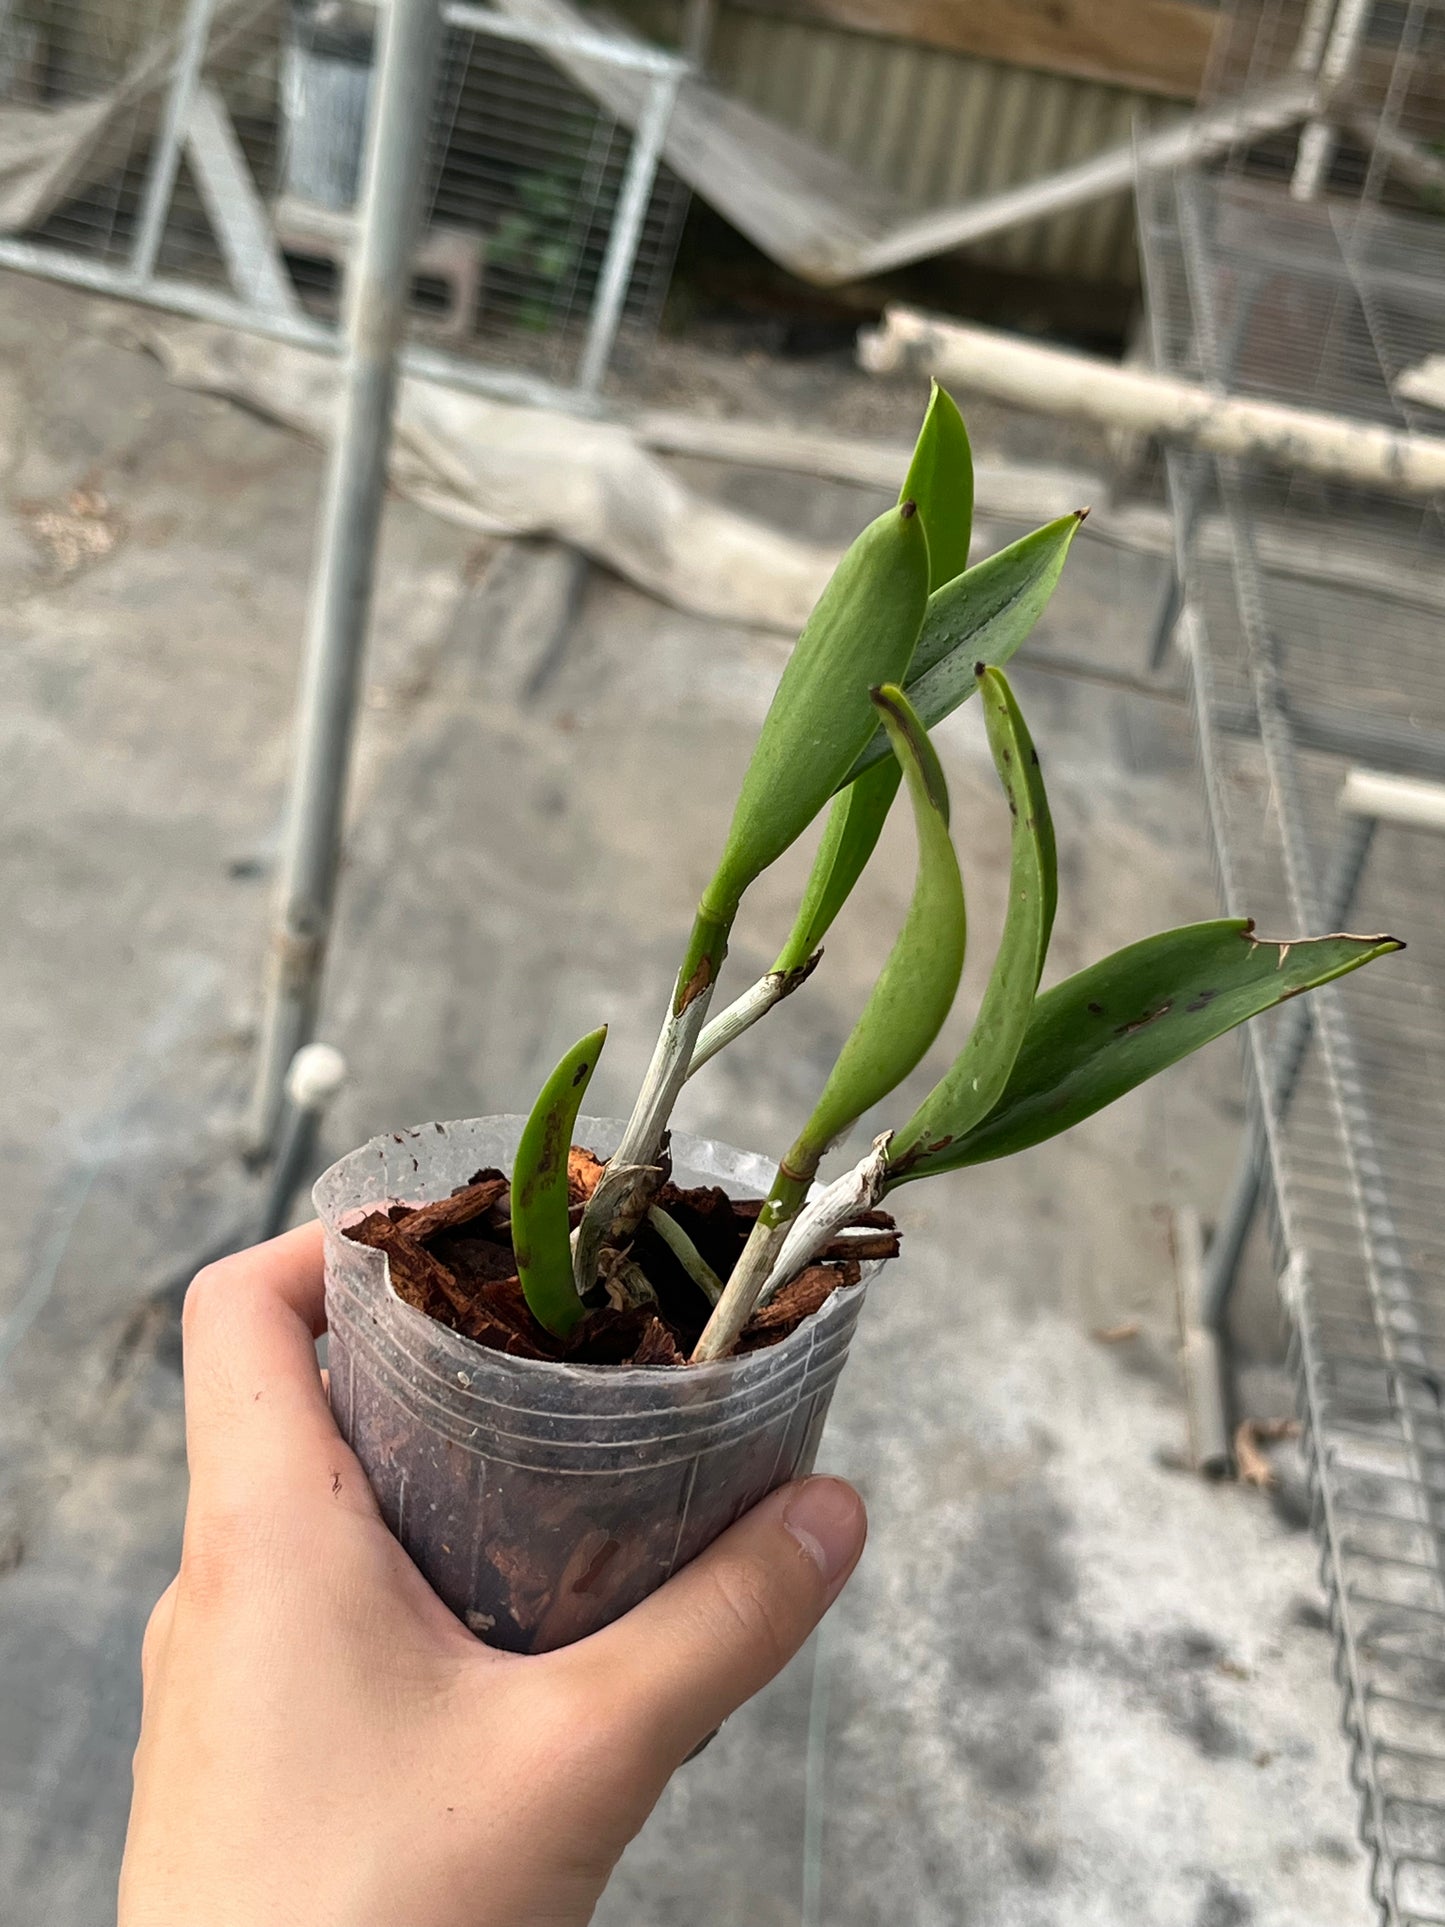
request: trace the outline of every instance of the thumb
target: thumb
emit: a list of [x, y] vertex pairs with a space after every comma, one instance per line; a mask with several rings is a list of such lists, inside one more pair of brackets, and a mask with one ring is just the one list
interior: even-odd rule
[[620, 1691], [638, 1738], [667, 1774], [791, 1659], [834, 1601], [859, 1560], [866, 1533], [865, 1507], [854, 1489], [840, 1480], [817, 1476], [786, 1486], [769, 1496], [652, 1596], [613, 1625], [584, 1642], [615, 1691]]

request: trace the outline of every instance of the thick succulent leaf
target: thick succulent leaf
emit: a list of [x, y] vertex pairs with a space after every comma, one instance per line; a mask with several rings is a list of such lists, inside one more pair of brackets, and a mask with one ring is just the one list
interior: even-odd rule
[[[1054, 590], [1072, 541], [1084, 516], [1082, 511], [1052, 522], [977, 564], [931, 594], [905, 684], [909, 701], [928, 730], [932, 728], [975, 692], [977, 662], [1002, 667], [1026, 640]], [[849, 781], [889, 754], [888, 738], [879, 728], [846, 775]]]
[[563, 1057], [543, 1087], [519, 1140], [512, 1179], [511, 1204], [514, 1250], [520, 1282], [531, 1312], [542, 1326], [559, 1338], [567, 1338], [585, 1315], [574, 1281], [569, 1222], [567, 1168], [575, 1120], [606, 1035], [605, 1025], [584, 1037]]
[[955, 1143], [989, 1114], [1002, 1096], [1028, 1029], [1051, 932], [1057, 898], [1057, 873], [1053, 828], [1036, 750], [1003, 672], [980, 666], [979, 683], [990, 745], [1013, 819], [1009, 894], [1003, 934], [979, 1013], [961, 1054], [890, 1145], [890, 1167], [901, 1170], [935, 1144]]
[[898, 1183], [1012, 1154], [1064, 1131], [1218, 1036], [1295, 995], [1333, 980], [1403, 945], [1394, 937], [1335, 935], [1286, 943], [1259, 939], [1248, 921], [1228, 918], [1156, 934], [1105, 959], [1038, 997], [1028, 1031], [1001, 1100], [988, 1118], [951, 1144], [940, 1145], [899, 1173]]
[[[840, 792], [833, 804], [792, 931], [773, 970], [792, 971], [814, 956], [875, 848], [902, 777], [895, 757], [887, 754], [866, 775]], [[922, 519], [928, 544], [930, 592], [966, 571], [971, 536], [974, 486], [971, 448], [963, 419], [951, 396], [935, 382], [899, 501], [913, 501]]]
[[901, 781], [902, 771], [896, 756], [879, 762], [834, 798], [799, 908], [795, 924], [772, 970], [786, 973], [800, 968], [814, 955], [872, 855]]
[[974, 487], [972, 455], [965, 424], [951, 396], [935, 382], [899, 501], [913, 500], [923, 521], [929, 550], [931, 592], [967, 570], [972, 524]]
[[837, 1059], [815, 1111], [788, 1162], [815, 1165], [825, 1148], [870, 1106], [884, 1097], [914, 1068], [938, 1034], [956, 993], [964, 959], [966, 922], [962, 880], [949, 833], [947, 790], [934, 748], [899, 688], [893, 685], [873, 694], [904, 772], [914, 813], [918, 850], [915, 889], [905, 921], [863, 1011]]
[[905, 686], [910, 688], [945, 659], [959, 658], [970, 671], [977, 660], [1002, 667], [1032, 630], [1053, 592], [1073, 541], [1088, 512], [1081, 509], [1034, 530], [931, 592]]
[[[977, 665], [1007, 661], [1026, 638], [1051, 593], [1081, 517], [1075, 515], [1052, 524], [982, 562], [950, 585], [947, 596], [931, 595], [924, 626], [933, 623], [931, 648], [950, 638], [953, 651], [923, 690], [925, 704], [938, 713], [923, 718], [929, 728], [974, 692]], [[877, 844], [901, 775], [881, 729], [855, 767], [854, 779], [837, 795], [807, 883], [797, 920], [775, 968], [795, 967], [813, 954], [856, 883]], [[923, 644], [921, 639], [909, 674], [917, 675]], [[935, 545], [930, 535], [930, 568], [936, 561]], [[918, 686], [910, 683], [908, 694], [912, 702]]]
[[929, 555], [922, 520], [909, 502], [878, 517], [851, 545], [825, 589], [787, 663], [742, 784], [723, 857], [702, 901], [707, 915], [729, 921], [747, 885], [790, 846], [825, 805], [874, 731], [876, 717], [868, 696], [871, 686], [903, 679], [911, 660], [927, 600]]

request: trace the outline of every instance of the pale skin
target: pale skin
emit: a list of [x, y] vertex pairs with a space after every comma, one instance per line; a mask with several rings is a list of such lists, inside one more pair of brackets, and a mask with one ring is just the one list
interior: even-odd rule
[[649, 1600], [607, 1630], [556, 1654], [522, 1658], [485, 1648], [439, 1602], [384, 1526], [361, 1470], [334, 1427], [313, 1345], [324, 1323], [319, 1230], [312, 1225], [207, 1269], [193, 1286], [185, 1308], [186, 1425], [191, 1484], [180, 1570], [152, 1612], [142, 1655], [144, 1706], [119, 1903], [123, 1927], [583, 1927], [617, 1860], [682, 1760], [796, 1652], [841, 1589], [863, 1549], [862, 1501], [841, 1481], [814, 1477], [773, 1494]]

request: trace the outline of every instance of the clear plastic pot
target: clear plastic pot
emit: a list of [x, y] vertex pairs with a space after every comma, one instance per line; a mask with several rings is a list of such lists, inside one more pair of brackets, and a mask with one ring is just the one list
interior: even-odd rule
[[[388, 1524], [439, 1595], [477, 1634], [512, 1651], [545, 1651], [583, 1637], [628, 1611], [772, 1489], [811, 1469], [832, 1395], [863, 1302], [867, 1281], [833, 1293], [820, 1310], [774, 1347], [695, 1368], [577, 1366], [515, 1358], [480, 1346], [405, 1305], [390, 1288], [384, 1253], [346, 1238], [342, 1231], [379, 1204], [442, 1199], [486, 1166], [509, 1171], [524, 1119], [506, 1116], [433, 1125], [379, 1137], [337, 1163], [319, 1180], [313, 1196], [325, 1229], [331, 1401], [340, 1429], [361, 1460]], [[714, 1142], [673, 1136], [674, 1177], [683, 1185], [718, 1184], [733, 1195], [765, 1195], [773, 1173], [767, 1160]], [[622, 1134], [616, 1121], [580, 1119], [576, 1140], [606, 1156]]]

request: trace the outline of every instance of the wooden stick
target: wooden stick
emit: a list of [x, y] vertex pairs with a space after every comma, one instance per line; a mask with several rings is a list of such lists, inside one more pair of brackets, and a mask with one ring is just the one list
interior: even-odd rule
[[911, 308], [892, 306], [878, 329], [860, 334], [859, 363], [871, 373], [925, 372], [1030, 409], [1153, 434], [1222, 454], [1397, 494], [1426, 495], [1445, 490], [1445, 438], [1404, 433], [1386, 427], [1256, 399], [1229, 395], [1164, 374], [1123, 367], [1087, 355], [1044, 346], [992, 330], [936, 319]]

